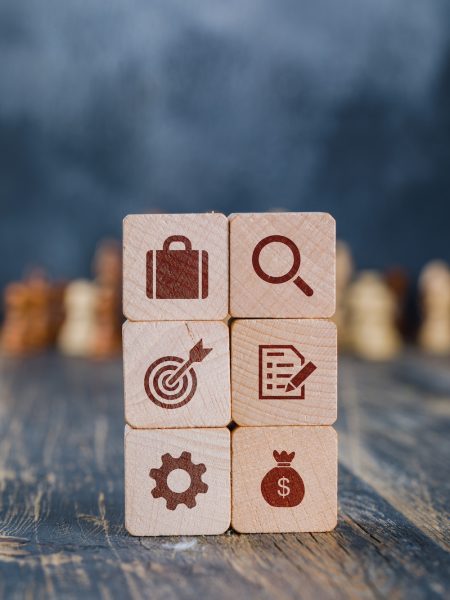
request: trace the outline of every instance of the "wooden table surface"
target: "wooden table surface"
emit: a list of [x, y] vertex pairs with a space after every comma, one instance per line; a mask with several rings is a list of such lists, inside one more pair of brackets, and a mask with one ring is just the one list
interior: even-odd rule
[[0, 365], [0, 598], [150, 598], [154, 600], [174, 598], [290, 599], [295, 598], [449, 598], [449, 499], [450, 361], [427, 359], [411, 352], [390, 365], [371, 365], [344, 357], [340, 361], [340, 414], [337, 426], [340, 436], [339, 523], [335, 532], [324, 534], [240, 535], [231, 532], [220, 537], [131, 538], [123, 528], [123, 420], [122, 377], [120, 362], [94, 363], [51, 355], [24, 360], [3, 359]]

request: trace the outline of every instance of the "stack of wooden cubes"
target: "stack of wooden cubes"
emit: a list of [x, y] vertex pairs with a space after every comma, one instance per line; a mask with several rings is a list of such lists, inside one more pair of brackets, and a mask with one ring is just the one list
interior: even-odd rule
[[337, 440], [333, 427], [337, 404], [337, 349], [335, 325], [327, 319], [333, 315], [335, 304], [335, 222], [325, 213], [270, 213], [222, 215], [221, 214], [131, 215], [124, 220], [124, 313], [127, 319], [123, 332], [125, 407], [125, 499], [126, 527], [132, 535], [183, 535], [224, 533], [231, 526], [239, 532], [316, 532], [334, 529], [337, 517]]

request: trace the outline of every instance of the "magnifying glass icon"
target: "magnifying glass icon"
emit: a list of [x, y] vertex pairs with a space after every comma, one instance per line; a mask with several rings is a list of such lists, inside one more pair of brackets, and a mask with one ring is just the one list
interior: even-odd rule
[[[264, 238], [256, 245], [253, 251], [252, 260], [253, 267], [257, 275], [264, 281], [268, 283], [277, 284], [285, 283], [292, 279], [294, 284], [308, 297], [313, 295], [313, 289], [297, 274], [300, 267], [301, 259], [300, 251], [296, 244], [290, 239], [281, 235], [272, 235]], [[293, 264], [289, 271], [283, 275], [279, 276], [273, 276], [268, 274], [261, 268], [260, 261], [260, 255], [262, 250], [268, 245], [275, 242], [285, 244], [291, 251], [293, 258]]]

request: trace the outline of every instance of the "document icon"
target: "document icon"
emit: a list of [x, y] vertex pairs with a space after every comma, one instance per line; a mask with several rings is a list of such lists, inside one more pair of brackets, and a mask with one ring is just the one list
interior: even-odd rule
[[311, 361], [307, 362], [302, 354], [292, 345], [259, 345], [259, 398], [262, 400], [286, 400], [290, 399], [301, 400], [305, 398], [305, 387], [304, 382], [317, 368]]

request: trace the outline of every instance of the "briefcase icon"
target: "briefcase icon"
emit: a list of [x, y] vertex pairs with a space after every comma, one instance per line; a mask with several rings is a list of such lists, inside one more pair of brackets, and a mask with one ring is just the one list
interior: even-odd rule
[[[193, 250], [191, 242], [186, 236], [175, 235], [167, 238], [164, 242], [162, 250], [155, 251], [151, 250], [147, 252], [146, 261], [146, 292], [148, 299], [205, 299], [208, 295], [208, 251]], [[172, 245], [179, 242], [183, 245], [183, 249], [173, 249]]]

